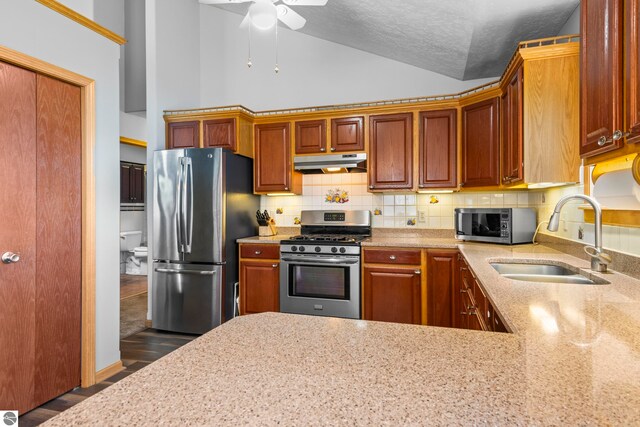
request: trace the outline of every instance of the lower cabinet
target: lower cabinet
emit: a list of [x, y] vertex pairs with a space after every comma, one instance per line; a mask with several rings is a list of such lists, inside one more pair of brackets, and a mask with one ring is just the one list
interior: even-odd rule
[[456, 280], [458, 251], [440, 251], [427, 250], [427, 325], [433, 326], [452, 327], [455, 325], [454, 312], [454, 293]]
[[[275, 258], [269, 259], [279, 252], [279, 247], [275, 245], [271, 248], [263, 249], [268, 245], [241, 245], [240, 251], [241, 255], [240, 264], [240, 315], [267, 312], [279, 312], [279, 259]], [[249, 256], [252, 258], [244, 258]]]

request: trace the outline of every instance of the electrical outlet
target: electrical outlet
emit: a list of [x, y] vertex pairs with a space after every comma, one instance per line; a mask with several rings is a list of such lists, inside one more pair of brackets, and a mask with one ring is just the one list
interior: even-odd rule
[[584, 230], [582, 226], [581, 225], [578, 229], [578, 238], [579, 240], [583, 240], [584, 238]]
[[541, 199], [543, 204], [546, 203], [546, 197], [544, 193], [542, 193], [542, 199]]
[[418, 210], [418, 222], [421, 223], [426, 223], [426, 211], [424, 210]]

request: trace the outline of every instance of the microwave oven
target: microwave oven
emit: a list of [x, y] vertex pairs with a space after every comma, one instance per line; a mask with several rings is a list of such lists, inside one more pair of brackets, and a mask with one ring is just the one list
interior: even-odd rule
[[454, 216], [455, 230], [455, 237], [460, 240], [507, 244], [531, 243], [537, 226], [536, 212], [530, 208], [456, 208]]

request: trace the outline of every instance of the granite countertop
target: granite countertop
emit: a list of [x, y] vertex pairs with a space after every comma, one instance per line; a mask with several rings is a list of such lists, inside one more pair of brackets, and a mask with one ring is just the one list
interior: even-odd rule
[[588, 262], [540, 245], [507, 246], [461, 243], [457, 245], [506, 323], [514, 333], [509, 334], [273, 313], [244, 316], [234, 319], [50, 420], [48, 425], [100, 424], [115, 425], [154, 425], [165, 423], [208, 425], [422, 425], [429, 424], [464, 425], [475, 424], [508, 425], [625, 425], [636, 424], [640, 417], [640, 281], [617, 273], [597, 274], [610, 285], [581, 285], [523, 282], [503, 278], [488, 263], [494, 260], [550, 260], [588, 270]]
[[264, 237], [258, 236], [254, 236], [245, 238], [237, 239], [236, 242], [240, 244], [279, 244], [283, 240], [293, 237], [293, 235], [277, 234], [279, 235]]

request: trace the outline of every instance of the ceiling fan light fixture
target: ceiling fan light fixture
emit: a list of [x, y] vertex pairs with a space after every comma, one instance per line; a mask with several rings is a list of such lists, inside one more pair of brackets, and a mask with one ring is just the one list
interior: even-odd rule
[[272, 2], [267, 0], [268, 1], [257, 1], [250, 6], [249, 13], [252, 25], [261, 30], [270, 30], [276, 23], [277, 19], [277, 8]]

